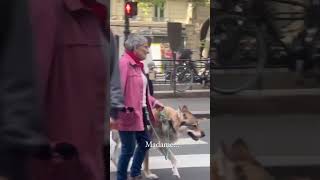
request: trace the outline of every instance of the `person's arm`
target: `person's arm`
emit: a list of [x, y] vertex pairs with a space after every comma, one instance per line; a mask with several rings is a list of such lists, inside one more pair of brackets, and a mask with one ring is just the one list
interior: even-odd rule
[[149, 95], [148, 97], [150, 104], [151, 108], [163, 108], [164, 106], [160, 101], [153, 97], [154, 96]]
[[124, 59], [120, 59], [119, 62], [120, 78], [122, 92], [125, 96], [126, 92], [126, 84], [128, 73], [129, 66], [128, 61], [127, 63]]
[[110, 34], [110, 49], [112, 50], [111, 53], [111, 72], [110, 77], [111, 75], [110, 86], [110, 101], [111, 106], [110, 111], [110, 117], [114, 119], [117, 119], [118, 113], [119, 110], [124, 107], [123, 92], [122, 94], [120, 78], [119, 63], [119, 59], [115, 41], [112, 32]]
[[47, 143], [41, 134], [41, 130], [39, 102], [37, 96], [37, 90], [35, 79], [35, 64], [32, 49], [32, 34], [30, 25], [28, 7], [28, 1], [22, 0], [0, 0], [0, 17], [2, 25], [0, 32], [0, 154], [0, 176], [8, 176], [18, 172], [14, 172], [18, 167], [23, 165], [22, 155], [39, 147]]
[[111, 55], [112, 65], [111, 72], [111, 79], [110, 83], [111, 89], [111, 95], [110, 93], [111, 99], [111, 107], [120, 108], [124, 107], [123, 96], [121, 89], [120, 75], [119, 66], [119, 59], [115, 41], [114, 38], [114, 37], [111, 33], [111, 39], [110, 44], [111, 42], [111, 50], [113, 50], [113, 52]]

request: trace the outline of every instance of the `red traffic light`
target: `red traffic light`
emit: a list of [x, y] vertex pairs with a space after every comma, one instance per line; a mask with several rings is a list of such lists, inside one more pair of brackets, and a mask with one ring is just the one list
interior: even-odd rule
[[132, 10], [132, 8], [130, 4], [128, 2], [125, 7], [125, 10], [126, 14], [131, 14]]
[[130, 17], [136, 16], [137, 14], [137, 2], [133, 2], [129, 1], [131, 2], [126, 2], [125, 5], [124, 9], [125, 11], [125, 16]]

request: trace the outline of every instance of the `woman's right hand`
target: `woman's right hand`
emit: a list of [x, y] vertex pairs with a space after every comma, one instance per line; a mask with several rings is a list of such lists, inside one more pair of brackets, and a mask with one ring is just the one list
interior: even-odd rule
[[[117, 129], [117, 122], [112, 118], [110, 118], [110, 129]], [[0, 178], [0, 180], [1, 180], [1, 179]]]

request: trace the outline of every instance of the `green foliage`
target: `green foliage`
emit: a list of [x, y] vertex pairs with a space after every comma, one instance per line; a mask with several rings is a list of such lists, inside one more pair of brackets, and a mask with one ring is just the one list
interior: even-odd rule
[[154, 5], [160, 5], [166, 2], [166, 0], [138, 0], [138, 3], [145, 4], [147, 4], [151, 6]]
[[151, 12], [151, 9], [152, 5], [148, 3], [138, 3], [139, 14], [140, 12], [145, 16], [149, 16]]
[[[168, 0], [138, 0], [139, 3], [143, 3], [151, 5], [160, 5], [166, 2]], [[210, 4], [210, 0], [186, 0], [186, 1], [194, 3], [197, 5], [208, 5]]]
[[210, 4], [210, 0], [189, 0], [189, 2], [191, 2], [195, 4], [195, 5], [202, 6], [209, 6]]
[[[166, 3], [167, 0], [137, 0], [139, 9], [140, 13], [141, 12], [146, 16], [150, 15], [151, 11], [151, 9], [153, 6], [157, 6], [162, 7], [161, 5]], [[187, 0], [185, 1], [191, 2], [195, 4], [195, 6], [209, 6], [210, 4], [210, 0]]]
[[151, 12], [151, 8], [155, 6], [163, 7], [161, 5], [165, 3], [167, 1], [165, 0], [138, 0], [138, 7], [141, 12], [146, 16], [149, 16]]

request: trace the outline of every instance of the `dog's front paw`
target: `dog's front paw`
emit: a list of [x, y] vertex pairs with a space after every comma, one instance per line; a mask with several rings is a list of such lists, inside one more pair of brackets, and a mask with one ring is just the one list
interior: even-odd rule
[[173, 174], [173, 175], [180, 179], [181, 178], [178, 170], [176, 167], [174, 167], [172, 168]]
[[152, 179], [150, 180], [159, 179], [159, 178], [156, 174], [150, 173], [146, 173], [145, 176], [147, 179]]

